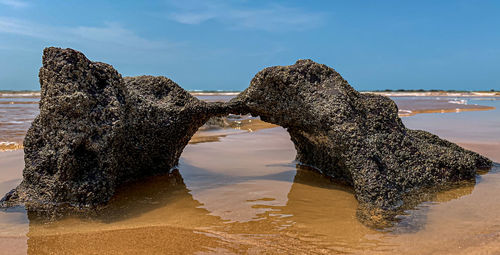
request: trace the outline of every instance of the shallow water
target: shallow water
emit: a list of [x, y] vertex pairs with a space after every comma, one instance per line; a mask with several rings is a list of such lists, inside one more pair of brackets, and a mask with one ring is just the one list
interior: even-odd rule
[[[455, 113], [471, 111], [486, 111], [495, 109], [494, 107], [483, 104], [476, 98], [472, 97], [448, 97], [444, 96], [438, 97], [425, 97], [421, 96], [419, 97], [398, 97], [392, 98], [398, 106], [400, 116], [411, 116], [422, 113]], [[490, 98], [481, 98], [483, 102], [487, 99], [498, 99], [495, 97]]]
[[[0, 152], [12, 150], [21, 149], [23, 140], [27, 130], [38, 112], [39, 93], [0, 93]], [[491, 110], [492, 108], [482, 102], [486, 100], [496, 100], [500, 97], [484, 97], [480, 98], [462, 97], [408, 97], [392, 97], [400, 108], [399, 112], [400, 116], [411, 116], [420, 113], [453, 112]], [[209, 102], [219, 101], [226, 102], [235, 97], [237, 93], [224, 93], [220, 94], [216, 93], [205, 94], [201, 93], [195, 93], [196, 97], [202, 100]]]
[[8, 149], [18, 149], [22, 143], [25, 134], [31, 123], [38, 112], [38, 105], [39, 97], [35, 97], [29, 94], [24, 95], [0, 95], [0, 151]]
[[[69, 217], [55, 222], [44, 222], [18, 208], [0, 212], [0, 254], [47, 254], [54, 253], [71, 254], [200, 253], [305, 254], [358, 253], [381, 254], [495, 254], [500, 252], [500, 168], [496, 167], [491, 172], [476, 177], [476, 183], [437, 194], [433, 200], [424, 203], [400, 216], [400, 222], [393, 227], [382, 231], [367, 228], [356, 219], [357, 203], [349, 187], [336, 184], [314, 172], [297, 165], [294, 159], [296, 152], [286, 130], [280, 127], [256, 130], [249, 129], [204, 131], [213, 134], [217, 139], [191, 143], [185, 148], [177, 171], [172, 174], [139, 182], [120, 190], [101, 216], [88, 218]], [[492, 111], [433, 114], [423, 114], [402, 118], [408, 127], [429, 130], [439, 135], [485, 154], [499, 162], [500, 140], [499, 100], [480, 101], [479, 104], [498, 107]], [[22, 151], [0, 152], [0, 192], [15, 187], [21, 179]]]

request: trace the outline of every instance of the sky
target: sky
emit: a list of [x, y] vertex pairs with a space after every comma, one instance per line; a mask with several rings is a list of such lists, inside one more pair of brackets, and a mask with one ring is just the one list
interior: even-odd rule
[[112, 64], [124, 77], [148, 74], [166, 76], [187, 90], [244, 90], [258, 71], [269, 66], [294, 64], [297, 59], [310, 59], [334, 68], [357, 90], [396, 89], [415, 89], [500, 90], [500, 1], [458, 0], [444, 0], [329, 1], [211, 0], [196, 1], [186, 0], [138, 1], [16, 0], [0, 0], [0, 90], [39, 90], [38, 76], [43, 48], [53, 46], [79, 50], [92, 60]]

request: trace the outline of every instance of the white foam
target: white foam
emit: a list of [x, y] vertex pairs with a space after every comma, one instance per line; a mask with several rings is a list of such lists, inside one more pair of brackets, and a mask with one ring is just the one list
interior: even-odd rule
[[40, 96], [40, 92], [34, 92], [30, 93], [0, 93], [0, 97], [29, 97]]
[[0, 142], [0, 145], [8, 146], [13, 145], [20, 145], [18, 143], [14, 142], [4, 141], [6, 142]]
[[448, 103], [457, 104], [467, 105], [467, 100], [461, 99], [463, 100], [454, 99], [456, 100], [452, 100], [448, 101]]
[[12, 120], [14, 121], [7, 121], [2, 123], [9, 124], [22, 124], [26, 122], [20, 121], [16, 121]]
[[413, 112], [410, 110], [405, 110], [399, 109], [398, 112], [402, 113], [406, 113], [410, 114]]

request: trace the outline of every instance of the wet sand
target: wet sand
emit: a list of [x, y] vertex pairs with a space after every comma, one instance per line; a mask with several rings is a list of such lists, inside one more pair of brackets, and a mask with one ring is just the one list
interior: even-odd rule
[[18, 150], [14, 151], [2, 152], [0, 154], [1, 169], [0, 174], [0, 194], [4, 194], [9, 191], [10, 191], [11, 187], [16, 186], [22, 181], [22, 170], [24, 166], [24, 160], [23, 156], [24, 154], [22, 150]]
[[[381, 231], [370, 229], [359, 223], [356, 217], [357, 202], [349, 187], [334, 183], [315, 172], [299, 165], [294, 160], [296, 152], [287, 132], [283, 128], [254, 119], [243, 119], [226, 127], [200, 130], [183, 152], [178, 169], [171, 174], [141, 181], [120, 189], [105, 210], [97, 216], [83, 218], [72, 216], [53, 222], [45, 222], [19, 208], [0, 212], [0, 254], [183, 254], [322, 254], [343, 253], [366, 254], [495, 254], [500, 252], [500, 167], [495, 168], [488, 173], [477, 176], [476, 183], [439, 193], [432, 199], [407, 212], [394, 227]], [[420, 114], [402, 119], [408, 127], [428, 130], [500, 162], [499, 100], [485, 102], [495, 110], [476, 112]], [[0, 191], [8, 191], [21, 181], [23, 162], [21, 150], [0, 153]]]
[[[310, 170], [296, 165], [294, 161], [295, 151], [285, 130], [279, 127], [251, 133], [240, 133], [224, 137], [218, 142], [189, 144], [182, 155], [179, 171], [167, 176], [148, 179], [127, 187], [118, 192], [108, 208], [98, 217], [88, 218], [69, 217], [55, 222], [46, 223], [30, 215], [23, 220], [23, 212], [11, 213], [0, 212], [1, 233], [10, 229], [11, 234], [0, 233], [0, 240], [6, 244], [14, 239], [20, 247], [24, 241], [30, 254], [46, 253], [83, 254], [107, 253], [112, 254], [164, 253], [171, 254], [179, 253], [282, 254], [329, 254], [333, 253], [408, 254], [469, 254], [500, 251], [500, 214], [500, 176], [499, 169], [478, 177], [476, 186], [470, 185], [438, 194], [434, 199], [425, 203], [401, 216], [401, 222], [391, 229], [380, 231], [367, 228], [356, 219], [357, 203], [349, 187], [338, 185]], [[28, 240], [21, 238], [24, 233]]]
[[479, 153], [487, 157], [496, 162], [500, 162], [500, 142], [494, 142], [486, 143], [488, 142], [480, 143], [470, 143], [458, 142], [459, 145], [465, 148]]
[[28, 242], [29, 247], [28, 254], [147, 254], [183, 254], [206, 253], [214, 252], [235, 253], [239, 251], [215, 237], [210, 237], [205, 233], [188, 229], [160, 226], [154, 226], [152, 227], [143, 227], [79, 233], [47, 235], [43, 235], [30, 238]]

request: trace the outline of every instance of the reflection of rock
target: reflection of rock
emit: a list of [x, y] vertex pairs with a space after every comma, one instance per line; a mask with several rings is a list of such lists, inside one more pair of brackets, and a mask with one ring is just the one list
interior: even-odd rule
[[[297, 172], [291, 189], [288, 195], [288, 201], [285, 207], [281, 209], [280, 213], [290, 215], [289, 220], [294, 222], [294, 227], [286, 230], [311, 236], [310, 241], [338, 248], [340, 253], [368, 253], [379, 248], [385, 243], [374, 235], [381, 233], [361, 224], [356, 218], [357, 212], [356, 208], [358, 203], [352, 195], [352, 187], [331, 181], [309, 167], [297, 165]], [[393, 222], [384, 222], [387, 227], [390, 223], [391, 227], [385, 230], [394, 233], [412, 233], [422, 229], [427, 223], [428, 210], [429, 204], [415, 204], [415, 210], [408, 210], [401, 214]], [[444, 191], [425, 192], [418, 196], [414, 197], [413, 201], [447, 202], [471, 194], [474, 188], [473, 182], [469, 181], [458, 185], [451, 185]], [[363, 250], [355, 250], [363, 246]], [[344, 244], [350, 244], [345, 248]]]
[[[463, 196], [470, 195], [474, 189], [475, 183], [474, 181], [468, 180], [469, 181], [464, 181], [443, 187], [432, 189], [428, 189], [424, 191], [420, 190], [408, 195], [407, 198], [411, 198], [404, 201], [408, 204], [404, 207], [411, 209], [395, 216], [395, 220], [388, 230], [394, 233], [400, 234], [403, 233], [415, 233], [423, 229], [428, 220], [427, 216], [430, 208], [428, 204], [421, 202], [446, 202], [463, 197]], [[390, 224], [383, 222], [384, 226]]]
[[266, 68], [254, 77], [249, 87], [237, 97], [229, 102], [231, 106], [243, 113], [250, 113], [266, 121], [285, 127], [290, 134], [297, 150], [297, 159], [306, 164], [314, 166], [325, 175], [341, 179], [354, 186], [355, 194], [362, 208], [360, 216], [367, 221], [378, 221], [377, 217], [384, 217], [384, 212], [399, 210], [403, 204], [403, 194], [422, 187], [429, 187], [474, 178], [477, 168], [490, 168], [492, 162], [476, 153], [465, 150], [458, 146], [426, 132], [406, 129], [399, 118], [396, 104], [387, 97], [369, 94], [360, 94], [349, 85], [335, 70], [308, 60], [299, 60], [295, 65]]
[[176, 164], [183, 149], [197, 129], [211, 117], [223, 112], [220, 103], [208, 104], [197, 99], [185, 91], [172, 81], [163, 77], [142, 76], [123, 79], [110, 65], [89, 61], [82, 53], [69, 49], [48, 48], [44, 51], [43, 66], [40, 70], [41, 96], [40, 105], [40, 114], [34, 121], [25, 138], [25, 161], [24, 178], [23, 183], [4, 198], [6, 205], [24, 203], [29, 209], [37, 210], [63, 204], [79, 207], [93, 207], [106, 203], [120, 184], [139, 178], [168, 172]]
[[241, 133], [234, 137], [228, 136], [219, 143], [205, 143], [187, 146], [184, 151], [180, 163], [180, 169], [183, 176], [193, 198], [203, 204], [201, 208], [208, 210], [210, 214], [232, 222], [243, 222], [258, 219], [261, 213], [270, 210], [270, 207], [286, 205], [287, 196], [295, 174], [295, 166], [289, 163], [295, 158], [295, 150], [288, 134], [283, 128], [276, 128], [254, 133]]
[[357, 202], [352, 193], [352, 188], [346, 185], [336, 183], [307, 167], [299, 165], [297, 165], [297, 170], [292, 187], [288, 195], [288, 201], [285, 208], [283, 208], [282, 213], [291, 215], [290, 220], [296, 223], [294, 225], [300, 232], [311, 233], [319, 239], [318, 242], [327, 241], [332, 245], [336, 243], [359, 243], [364, 241], [364, 236], [373, 233], [373, 231], [361, 224], [356, 218], [356, 214]]
[[201, 204], [190, 195], [178, 170], [174, 170], [172, 173], [139, 181], [117, 190], [117, 194], [110, 200], [109, 205], [101, 210], [95, 215], [85, 215], [81, 218], [70, 217], [48, 222], [43, 218], [37, 217], [36, 211], [28, 214], [30, 220], [27, 244], [29, 254], [136, 254], [190, 254], [200, 252], [210, 252], [217, 248], [232, 250], [233, 244], [224, 243], [217, 236], [209, 235], [199, 228], [203, 226], [222, 224], [218, 218], [209, 215], [205, 209], [199, 208]]
[[[182, 209], [189, 208], [194, 210], [183, 210], [186, 215], [192, 213], [195, 218], [199, 218], [208, 213], [204, 210], [198, 208], [201, 204], [194, 200], [189, 192], [179, 171], [175, 169], [170, 173], [165, 175], [152, 177], [139, 181], [133, 183], [124, 187], [118, 188], [115, 196], [110, 200], [109, 204], [96, 215], [95, 219], [100, 220], [107, 223], [120, 221], [135, 218], [142, 214], [159, 209], [174, 202], [182, 205]], [[177, 207], [171, 207], [170, 210], [174, 211]], [[164, 217], [169, 217], [165, 211]], [[161, 211], [156, 211], [157, 215]]]
[[[76, 215], [85, 218], [89, 218], [96, 222], [101, 222], [109, 224], [122, 222], [134, 225], [134, 221], [140, 221], [143, 215], [157, 225], [161, 222], [167, 223], [170, 218], [176, 217], [175, 212], [182, 213], [185, 217], [192, 218], [190, 221], [195, 226], [199, 226], [201, 221], [209, 222], [218, 221], [215, 217], [209, 216], [205, 209], [199, 208], [202, 204], [195, 200], [189, 192], [179, 171], [175, 169], [168, 174], [152, 177], [130, 183], [125, 187], [121, 187], [116, 190], [116, 193], [105, 207], [100, 207], [99, 210], [89, 212], [83, 215]], [[47, 219], [44, 215], [39, 215], [37, 211], [28, 211], [29, 220], [32, 225], [42, 228]], [[64, 224], [65, 216], [56, 221], [52, 224]]]

